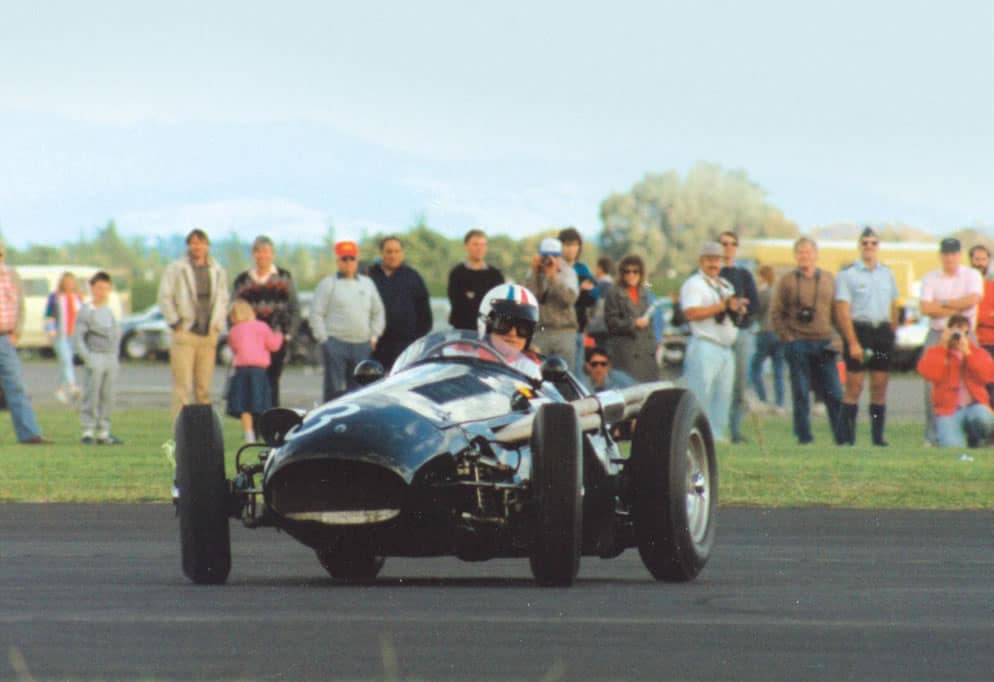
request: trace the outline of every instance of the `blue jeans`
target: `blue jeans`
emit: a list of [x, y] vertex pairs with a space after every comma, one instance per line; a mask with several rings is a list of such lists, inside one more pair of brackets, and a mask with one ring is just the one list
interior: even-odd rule
[[974, 403], [968, 406], [959, 408], [953, 415], [935, 417], [935, 424], [938, 447], [966, 447], [968, 438], [972, 441], [983, 444], [991, 434], [994, 429], [994, 413], [985, 405]]
[[322, 353], [324, 364], [323, 399], [327, 402], [357, 387], [353, 374], [356, 366], [364, 360], [369, 359], [372, 349], [370, 342], [350, 343], [330, 337], [322, 345]]
[[583, 369], [585, 364], [585, 351], [584, 342], [585, 334], [582, 332], [578, 332], [576, 336], [576, 348], [574, 362], [571, 370], [577, 378], [584, 375]]
[[762, 331], [755, 335], [755, 351], [752, 357], [750, 371], [751, 383], [761, 401], [767, 402], [767, 395], [763, 378], [763, 368], [766, 358], [771, 358], [774, 376], [774, 388], [775, 402], [777, 406], [783, 407], [785, 398], [784, 387], [784, 345], [773, 331]]
[[735, 356], [734, 378], [731, 401], [730, 420], [731, 439], [736, 440], [742, 437], [741, 430], [741, 419], [746, 410], [745, 399], [745, 394], [748, 384], [749, 362], [753, 353], [754, 343], [754, 335], [751, 330], [739, 328], [736, 340], [732, 348]]
[[10, 342], [9, 336], [3, 334], [0, 338], [0, 384], [4, 392], [13, 423], [17, 440], [22, 442], [41, 435], [40, 429], [36, 421], [29, 396], [25, 392], [21, 366], [15, 349]]
[[723, 440], [729, 419], [734, 379], [735, 356], [733, 349], [693, 335], [688, 342], [684, 364], [684, 380], [699, 402], [707, 415], [711, 425], [713, 435], [716, 440]]
[[60, 386], [71, 386], [76, 384], [75, 371], [73, 360], [74, 356], [72, 344], [72, 338], [63, 334], [58, 334], [53, 340], [53, 346], [59, 365]]
[[813, 377], [824, 390], [829, 425], [836, 443], [839, 441], [838, 425], [842, 392], [836, 361], [836, 355], [831, 352], [831, 341], [826, 340], [793, 340], [785, 343], [785, 356], [790, 373], [793, 409], [793, 425], [795, 436], [802, 445], [813, 441], [810, 420], [810, 392]]

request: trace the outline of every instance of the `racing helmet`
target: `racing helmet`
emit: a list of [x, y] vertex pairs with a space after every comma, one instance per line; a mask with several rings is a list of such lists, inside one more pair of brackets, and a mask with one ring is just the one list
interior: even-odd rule
[[533, 335], [538, 325], [539, 311], [535, 295], [525, 287], [515, 284], [501, 284], [488, 291], [484, 296], [479, 309], [478, 330], [482, 338], [496, 329], [499, 333], [515, 325], [517, 334], [526, 338], [525, 349], [529, 346]]

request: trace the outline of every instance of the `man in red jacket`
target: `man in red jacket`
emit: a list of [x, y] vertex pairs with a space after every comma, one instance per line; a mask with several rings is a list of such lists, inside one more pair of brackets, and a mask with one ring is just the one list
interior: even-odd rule
[[988, 352], [969, 339], [970, 322], [964, 315], [954, 314], [950, 318], [938, 344], [927, 349], [918, 364], [918, 373], [932, 384], [932, 403], [936, 419], [936, 434], [939, 447], [964, 447], [969, 443], [975, 445], [985, 442], [994, 430], [994, 413], [989, 406], [986, 384], [994, 382], [994, 360]]

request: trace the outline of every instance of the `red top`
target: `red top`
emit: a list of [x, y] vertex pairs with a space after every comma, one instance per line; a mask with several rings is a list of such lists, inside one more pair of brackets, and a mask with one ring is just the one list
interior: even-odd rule
[[945, 416], [954, 414], [958, 408], [961, 382], [965, 381], [967, 390], [974, 401], [987, 405], [989, 400], [986, 384], [994, 382], [994, 360], [985, 350], [970, 341], [971, 354], [965, 358], [957, 351], [950, 351], [947, 347], [940, 345], [929, 347], [920, 359], [917, 368], [919, 374], [926, 380], [933, 383], [932, 398], [933, 407], [936, 415]]
[[988, 279], [984, 279], [984, 286], [983, 297], [978, 304], [976, 320], [977, 322], [976, 333], [979, 343], [985, 346], [994, 345], [994, 280]]

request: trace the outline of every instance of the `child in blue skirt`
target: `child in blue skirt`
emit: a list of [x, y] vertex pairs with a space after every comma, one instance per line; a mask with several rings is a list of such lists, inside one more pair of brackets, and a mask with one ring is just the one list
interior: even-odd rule
[[233, 325], [228, 336], [228, 344], [234, 355], [233, 365], [235, 369], [230, 384], [227, 400], [227, 414], [241, 420], [245, 442], [255, 442], [254, 418], [272, 407], [272, 396], [266, 369], [270, 363], [270, 354], [278, 350], [283, 345], [283, 335], [257, 319], [251, 305], [243, 299], [238, 299], [232, 304], [230, 314]]

